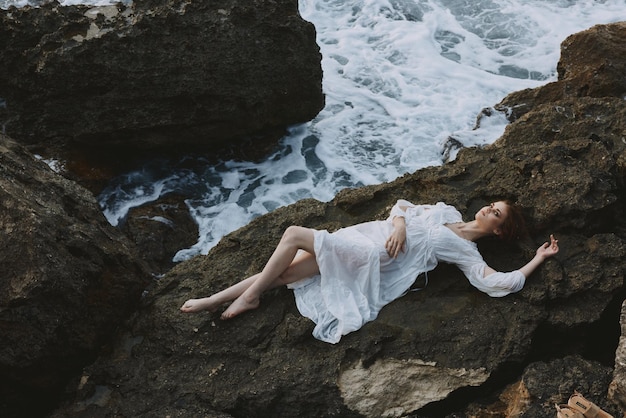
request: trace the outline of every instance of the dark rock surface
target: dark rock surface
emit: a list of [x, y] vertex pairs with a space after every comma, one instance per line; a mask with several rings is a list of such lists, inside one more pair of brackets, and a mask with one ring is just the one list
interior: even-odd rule
[[121, 4], [106, 7], [62, 6], [55, 2], [35, 8], [0, 10], [0, 97], [6, 100], [7, 106], [0, 118], [6, 125], [6, 133], [21, 142], [45, 148], [66, 146], [102, 156], [102, 150], [120, 145], [128, 155], [133, 148], [144, 151], [163, 148], [178, 152], [185, 148], [218, 149], [242, 138], [256, 137], [255, 146], [259, 148], [283, 135], [286, 126], [312, 119], [323, 106], [324, 98], [321, 89], [321, 56], [315, 40], [315, 28], [299, 16], [296, 0], [240, 1], [137, 0], [127, 7]]
[[198, 240], [198, 226], [190, 215], [189, 210], [182, 198], [175, 195], [169, 195], [155, 202], [131, 209], [126, 219], [119, 228], [141, 249], [142, 259], [146, 261], [156, 276], [164, 273], [175, 265], [173, 258], [179, 250], [193, 246]]
[[55, 173], [43, 162], [37, 160], [20, 145], [0, 134], [0, 250], [0, 408], [2, 416], [36, 416], [56, 403], [69, 378], [79, 373], [82, 367], [95, 359], [116, 329], [136, 307], [143, 291], [152, 279], [129, 240], [105, 220], [92, 194], [85, 189]]
[[[620, 83], [591, 96], [582, 94], [591, 77], [599, 85], [613, 85], [596, 78], [613, 77], [613, 72], [574, 76], [569, 69], [586, 56], [594, 38], [599, 45], [619, 35], [626, 45], [622, 24], [595, 27], [581, 34], [582, 44], [568, 41], [559, 68], [569, 68], [562, 76], [581, 84], [568, 87], [580, 93], [527, 103], [527, 97], [544, 97], [554, 84], [503, 100], [509, 106], [524, 109], [496, 143], [485, 148], [462, 150], [454, 162], [403, 176], [392, 183], [343, 191], [327, 204], [308, 199], [277, 210], [228, 235], [210, 253], [179, 264], [164, 276], [126, 326], [110, 352], [85, 369], [68, 390], [76, 396], [53, 416], [95, 417], [100, 416], [318, 417], [397, 416], [427, 417], [488, 416], [555, 417], [554, 402], [564, 402], [575, 388], [612, 413], [620, 412], [607, 396], [619, 334], [620, 307], [625, 295], [624, 278], [626, 247], [625, 199], [626, 147], [626, 108]], [[286, 227], [292, 224], [331, 229], [386, 216], [392, 204], [401, 197], [420, 204], [446, 201], [472, 217], [474, 211], [493, 199], [512, 198], [524, 208], [530, 225], [530, 238], [510, 247], [488, 239], [479, 245], [489, 265], [504, 272], [522, 266], [551, 232], [557, 235], [562, 251], [531, 276], [520, 293], [496, 300], [473, 289], [457, 269], [443, 264], [430, 274], [430, 285], [423, 291], [408, 294], [384, 308], [378, 319], [332, 345], [312, 339], [313, 324], [298, 314], [290, 290], [277, 289], [264, 296], [260, 308], [226, 322], [211, 314], [182, 315], [177, 309], [189, 297], [207, 295], [260, 270]], [[618, 50], [607, 49], [605, 59], [618, 67], [626, 62]]]
[[510, 120], [515, 120], [539, 104], [550, 103], [567, 98], [584, 97], [614, 97], [623, 98], [626, 94], [626, 62], [622, 57], [626, 56], [626, 46], [623, 41], [626, 36], [626, 24], [622, 23], [608, 25], [599, 25], [587, 30], [569, 36], [561, 45], [561, 59], [557, 67], [558, 75], [558, 81], [550, 83], [538, 89], [528, 89], [509, 94], [496, 108], [507, 111]]
[[619, 417], [619, 409], [605, 398], [612, 376], [612, 368], [596, 361], [587, 360], [579, 355], [572, 355], [543, 362], [537, 362], [529, 364], [524, 371], [520, 380], [508, 386], [494, 403], [486, 406], [474, 404], [470, 405], [467, 410], [467, 415], [474, 417], [518, 417], [523, 418], [546, 417], [556, 417], [555, 404], [561, 405], [566, 404], [575, 389], [584, 394], [585, 398], [595, 403], [601, 408], [615, 417]]

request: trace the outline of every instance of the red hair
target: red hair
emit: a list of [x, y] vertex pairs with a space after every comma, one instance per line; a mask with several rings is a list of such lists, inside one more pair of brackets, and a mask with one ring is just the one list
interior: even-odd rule
[[526, 227], [521, 208], [507, 200], [504, 201], [508, 208], [507, 214], [500, 228], [499, 238], [506, 241], [510, 241], [522, 238], [526, 233]]

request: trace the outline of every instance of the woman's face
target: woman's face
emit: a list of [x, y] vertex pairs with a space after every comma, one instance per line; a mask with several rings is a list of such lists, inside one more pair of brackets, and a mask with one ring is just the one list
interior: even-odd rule
[[486, 231], [490, 231], [499, 236], [501, 226], [508, 215], [509, 207], [504, 201], [497, 201], [481, 209], [476, 213], [475, 218], [478, 224], [482, 226]]

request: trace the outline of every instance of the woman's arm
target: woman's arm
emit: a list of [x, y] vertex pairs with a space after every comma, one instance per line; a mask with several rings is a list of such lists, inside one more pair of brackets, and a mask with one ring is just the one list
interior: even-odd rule
[[399, 255], [399, 253], [404, 251], [404, 246], [406, 239], [406, 223], [404, 218], [400, 216], [395, 216], [392, 221], [393, 229], [385, 244], [385, 248], [390, 256], [390, 257], [395, 258]]
[[536, 254], [528, 263], [521, 268], [519, 270], [523, 273], [525, 277], [529, 277], [530, 274], [546, 259], [558, 253], [559, 249], [558, 244], [558, 240], [555, 239], [553, 235], [550, 235], [550, 243], [546, 242], [537, 249]]
[[391, 258], [396, 258], [399, 254], [399, 253], [404, 251], [404, 246], [406, 239], [406, 222], [404, 216], [404, 214], [409, 206], [400, 204], [401, 203], [410, 203], [405, 201], [399, 201], [392, 209], [390, 217], [392, 217], [391, 221], [393, 226], [392, 232], [385, 243], [385, 248]]
[[[537, 267], [541, 264], [548, 258], [553, 256], [558, 253], [559, 249], [558, 244], [558, 240], [555, 239], [553, 235], [550, 235], [550, 241], [543, 244], [538, 248], [534, 257], [525, 265], [518, 270], [526, 277], [526, 278], [530, 276]], [[487, 266], [484, 271], [484, 277], [497, 271]]]

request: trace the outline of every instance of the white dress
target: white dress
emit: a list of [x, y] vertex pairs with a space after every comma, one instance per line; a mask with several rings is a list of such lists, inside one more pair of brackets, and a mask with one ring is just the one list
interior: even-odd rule
[[[315, 256], [320, 269], [320, 274], [289, 285], [294, 291], [297, 306], [301, 314], [315, 322], [314, 337], [325, 342], [337, 343], [342, 336], [359, 329], [367, 322], [374, 320], [384, 306], [404, 294], [411, 286], [419, 274], [434, 269], [439, 261], [454, 264], [460, 268], [473, 286], [493, 297], [500, 297], [521, 290], [525, 282], [525, 276], [518, 270], [507, 273], [493, 273], [484, 278], [485, 263], [475, 244], [458, 236], [445, 225], [462, 221], [461, 214], [453, 207], [440, 202], [435, 205], [415, 205], [400, 199], [392, 209], [389, 218], [384, 221], [373, 221], [344, 228], [332, 233], [325, 230], [315, 231], [314, 240]], [[393, 230], [392, 219], [396, 216], [403, 216], [406, 222], [406, 237], [405, 250], [394, 259], [390, 257], [385, 249], [385, 242]], [[399, 206], [407, 207], [404, 212]]]

